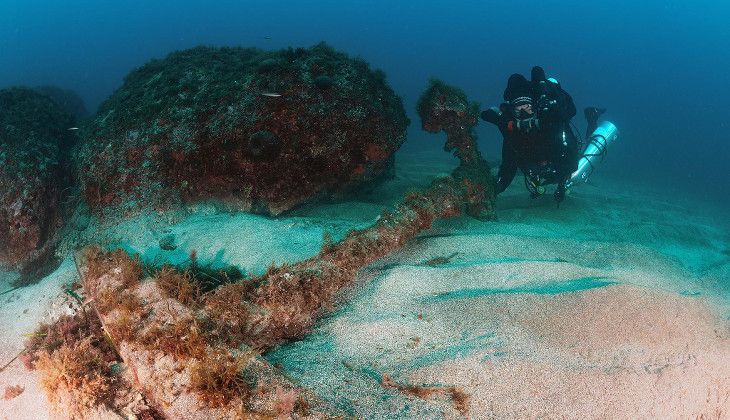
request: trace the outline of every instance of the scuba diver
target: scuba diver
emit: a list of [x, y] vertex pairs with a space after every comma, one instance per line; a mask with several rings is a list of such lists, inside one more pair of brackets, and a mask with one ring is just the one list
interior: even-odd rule
[[[582, 141], [571, 128], [570, 121], [577, 112], [572, 98], [554, 78], [546, 78], [542, 67], [536, 66], [532, 69], [530, 82], [520, 74], [511, 74], [503, 96], [504, 102], [498, 107], [494, 107], [482, 112], [481, 118], [486, 121], [495, 124], [503, 135], [502, 161], [497, 177], [496, 194], [502, 193], [514, 179], [518, 168], [525, 174], [526, 185], [533, 199], [545, 193], [544, 184], [557, 184], [553, 197], [558, 204], [563, 201], [567, 188], [571, 183], [571, 177], [578, 168], [579, 154], [582, 149]], [[585, 115], [589, 122], [586, 138], [590, 138], [598, 126], [597, 119], [606, 110], [597, 108], [585, 108]], [[601, 151], [605, 151], [605, 144]]]

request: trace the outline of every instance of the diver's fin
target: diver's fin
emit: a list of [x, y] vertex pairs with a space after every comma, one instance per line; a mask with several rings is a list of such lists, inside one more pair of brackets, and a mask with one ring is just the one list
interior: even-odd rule
[[584, 114], [586, 119], [588, 123], [586, 134], [586, 138], [589, 138], [598, 126], [598, 120], [601, 115], [606, 112], [606, 108], [588, 107], [584, 109]]
[[584, 113], [586, 120], [590, 123], [592, 123], [597, 122], [598, 118], [604, 113], [606, 112], [606, 108], [588, 107], [584, 109]]

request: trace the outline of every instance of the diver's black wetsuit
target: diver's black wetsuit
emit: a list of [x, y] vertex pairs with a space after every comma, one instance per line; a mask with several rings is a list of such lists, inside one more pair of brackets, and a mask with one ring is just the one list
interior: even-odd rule
[[482, 118], [497, 125], [503, 136], [502, 162], [498, 174], [497, 194], [503, 192], [512, 181], [518, 168], [525, 173], [532, 171], [541, 172], [545, 169], [555, 169], [555, 177], [551, 181], [564, 190], [565, 183], [577, 168], [579, 143], [569, 125], [570, 120], [576, 113], [575, 105], [570, 95], [561, 88], [559, 84], [546, 80], [541, 69], [536, 73], [533, 68], [533, 80], [529, 83], [521, 75], [513, 75], [509, 83], [519, 85], [522, 79], [527, 84], [510, 92], [510, 84], [505, 93], [505, 101], [511, 101], [515, 95], [528, 95], [532, 100], [533, 108], [536, 112], [528, 119], [520, 119], [513, 113], [513, 106], [509, 103], [504, 103], [498, 108], [493, 108], [482, 113]]

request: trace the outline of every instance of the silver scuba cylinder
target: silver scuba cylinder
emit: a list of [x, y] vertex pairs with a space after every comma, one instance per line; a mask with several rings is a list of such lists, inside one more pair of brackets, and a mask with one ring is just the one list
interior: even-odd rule
[[588, 177], [591, 175], [598, 160], [604, 156], [606, 152], [606, 148], [618, 138], [618, 129], [614, 124], [608, 121], [602, 121], [591, 135], [588, 141], [588, 145], [578, 163], [578, 168], [571, 176], [570, 180], [566, 183], [566, 187], [569, 187], [580, 181], [587, 182]]

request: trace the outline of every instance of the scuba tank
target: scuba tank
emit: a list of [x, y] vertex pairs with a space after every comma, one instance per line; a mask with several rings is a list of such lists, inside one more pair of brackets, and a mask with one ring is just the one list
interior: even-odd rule
[[605, 156], [607, 147], [610, 144], [618, 138], [618, 129], [614, 124], [608, 121], [602, 121], [599, 125], [593, 132], [588, 140], [588, 144], [582, 156], [579, 160], [577, 170], [572, 174], [570, 179], [566, 184], [566, 189], [580, 181], [585, 182], [592, 173], [599, 158]]

